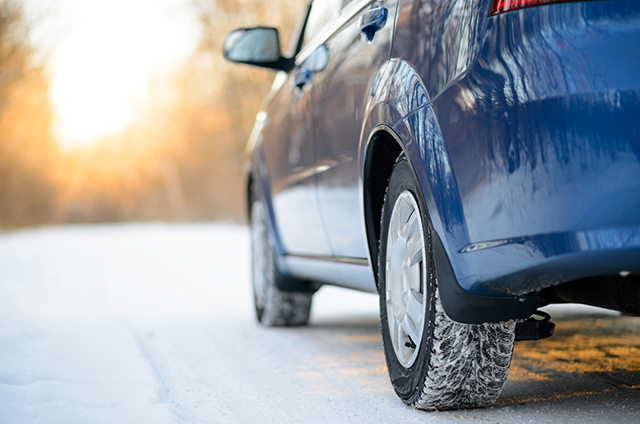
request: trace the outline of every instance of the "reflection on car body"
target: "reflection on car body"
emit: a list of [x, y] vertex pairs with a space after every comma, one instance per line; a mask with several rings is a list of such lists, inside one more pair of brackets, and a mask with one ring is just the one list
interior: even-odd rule
[[324, 283], [379, 293], [383, 342], [391, 383], [402, 401], [421, 410], [485, 406], [497, 400], [507, 375], [514, 339], [548, 337], [553, 328], [547, 317], [535, 320], [537, 308], [549, 303], [578, 302], [640, 315], [640, 121], [640, 1], [469, 0], [336, 0], [311, 2], [294, 35], [289, 56], [265, 58], [242, 50], [242, 39], [262, 30], [264, 45], [279, 44], [276, 30], [246, 28], [232, 34], [225, 46], [226, 58], [280, 71], [251, 135], [247, 187], [252, 233], [254, 293], [258, 318], [264, 325], [299, 325], [307, 323], [313, 293]]

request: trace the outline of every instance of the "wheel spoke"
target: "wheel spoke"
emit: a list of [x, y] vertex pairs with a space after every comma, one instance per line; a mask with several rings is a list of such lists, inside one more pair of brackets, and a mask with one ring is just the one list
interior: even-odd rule
[[417, 214], [413, 214], [410, 221], [407, 225], [408, 229], [407, 234], [407, 254], [409, 257], [409, 264], [410, 266], [422, 260], [423, 248], [423, 238], [421, 228], [420, 220]]
[[409, 263], [408, 261], [409, 266], [412, 266], [419, 263], [423, 261], [423, 250], [422, 246], [419, 246], [410, 256]]
[[[396, 340], [396, 347], [397, 345], [396, 353], [400, 356], [405, 356], [401, 353], [404, 351], [403, 347], [403, 335], [402, 326], [400, 322], [394, 320], [394, 323], [395, 333], [392, 337], [392, 340]], [[405, 359], [403, 358], [398, 358], [403, 360]]]
[[406, 226], [406, 236], [408, 240], [415, 239], [420, 239], [420, 230], [419, 226], [420, 222], [418, 215], [414, 209], [408, 218]]
[[392, 215], [392, 219], [390, 221], [390, 237], [388, 237], [388, 244], [390, 240], [391, 242], [391, 246], [393, 246], [399, 233], [401, 224], [399, 214], [395, 214], [395, 216]]
[[424, 240], [422, 220], [416, 200], [410, 191], [405, 191], [396, 198], [388, 224], [387, 232], [386, 267], [385, 280], [387, 285], [385, 290], [388, 320], [389, 334], [397, 358], [403, 366], [408, 367], [414, 362], [420, 347], [425, 319], [423, 292], [423, 269], [425, 258]]
[[407, 310], [407, 315], [414, 325], [418, 326], [423, 323], [424, 316], [424, 312], [423, 295], [414, 291], [415, 290], [409, 290], [405, 296], [404, 299]]
[[415, 327], [415, 324], [410, 321], [412, 320], [408, 318], [408, 315], [405, 315], [405, 318], [400, 322], [401, 327], [405, 334], [406, 334], [410, 337], [414, 344], [419, 344], [420, 340], [419, 336], [418, 331]]
[[390, 332], [390, 336], [391, 340], [395, 343], [397, 343], [399, 336], [400, 331], [399, 328], [399, 324], [395, 318], [392, 314], [388, 314], [388, 324]]
[[407, 198], [401, 197], [400, 200], [397, 205], [398, 215], [399, 220], [404, 223], [407, 221], [408, 215], [412, 212], [412, 208]]

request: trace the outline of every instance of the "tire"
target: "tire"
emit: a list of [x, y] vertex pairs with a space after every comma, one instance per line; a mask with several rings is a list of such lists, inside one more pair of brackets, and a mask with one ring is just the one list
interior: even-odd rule
[[255, 195], [250, 210], [251, 234], [252, 269], [252, 283], [256, 316], [259, 322], [267, 326], [297, 326], [306, 325], [309, 319], [313, 293], [291, 292], [283, 291], [278, 288], [278, 281], [283, 278], [277, 269], [274, 252], [270, 242], [266, 221], [267, 217], [263, 202]]
[[515, 324], [485, 324], [477, 325], [456, 323], [448, 317], [441, 304], [431, 239], [432, 230], [426, 207], [412, 171], [405, 157], [401, 155], [396, 162], [390, 178], [383, 206], [379, 255], [379, 272], [381, 327], [384, 350], [391, 383], [398, 396], [407, 404], [417, 409], [428, 410], [440, 410], [483, 407], [493, 404], [500, 394], [508, 373], [514, 342]]

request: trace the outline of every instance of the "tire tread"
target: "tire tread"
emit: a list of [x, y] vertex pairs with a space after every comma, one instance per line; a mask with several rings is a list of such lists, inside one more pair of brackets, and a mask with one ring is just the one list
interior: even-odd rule
[[436, 295], [436, 317], [433, 332], [431, 349], [427, 374], [419, 397], [410, 406], [423, 410], [441, 410], [484, 407], [493, 404], [500, 395], [508, 373], [513, 349], [515, 334], [515, 323], [505, 324], [460, 324], [453, 321], [447, 316], [440, 301], [439, 295]]

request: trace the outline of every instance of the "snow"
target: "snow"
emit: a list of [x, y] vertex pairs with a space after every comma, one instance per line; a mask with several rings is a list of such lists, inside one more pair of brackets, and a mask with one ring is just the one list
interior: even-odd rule
[[[245, 343], [260, 352], [263, 342], [249, 340], [258, 329], [254, 322], [250, 290], [247, 229], [241, 226], [218, 224], [178, 225], [152, 224], [134, 224], [48, 228], [7, 233], [0, 236], [0, 423], [130, 423], [235, 422], [239, 412], [232, 400], [247, 391], [232, 366], [242, 366], [242, 359], [233, 362], [234, 352]], [[313, 322], [331, 322], [337, 311], [356, 320], [361, 316], [371, 319], [377, 315], [377, 300], [374, 296], [331, 288], [318, 293], [312, 317]], [[259, 412], [244, 411], [250, 419], [259, 418]]]
[[[377, 296], [326, 286], [315, 295], [310, 326], [302, 328], [266, 328], [256, 324], [251, 302], [248, 230], [243, 226], [220, 224], [169, 225], [165, 224], [131, 224], [79, 226], [36, 229], [0, 234], [0, 424], [62, 423], [66, 424], [263, 423], [410, 423], [512, 422], [525, 423], [638, 422], [637, 373], [623, 369], [600, 377], [599, 373], [568, 373], [541, 365], [531, 368], [537, 344], [525, 341], [516, 346], [515, 379], [509, 379], [496, 406], [480, 410], [423, 413], [404, 406], [391, 389], [382, 350]], [[573, 337], [570, 328], [579, 327], [583, 316], [590, 316], [590, 334], [606, 334], [619, 324], [610, 315], [566, 308], [554, 311], [554, 317], [567, 313], [552, 340], [556, 350], [564, 345], [591, 348], [592, 337]], [[624, 327], [637, 329], [621, 338], [602, 339], [605, 345], [638, 346], [637, 321], [631, 321]], [[630, 383], [611, 385], [608, 380]]]

